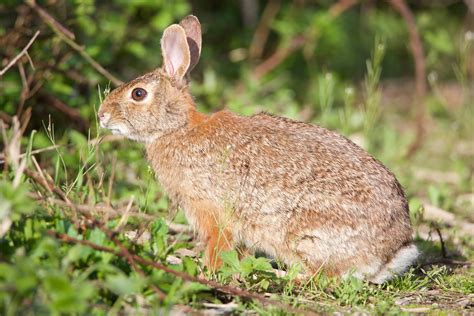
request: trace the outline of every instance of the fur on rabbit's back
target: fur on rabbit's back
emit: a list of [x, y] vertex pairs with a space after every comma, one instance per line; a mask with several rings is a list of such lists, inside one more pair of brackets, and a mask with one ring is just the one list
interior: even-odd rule
[[[251, 248], [261, 250], [272, 256], [279, 257], [288, 264], [301, 262], [313, 273], [323, 266], [328, 273], [340, 275], [356, 267], [356, 273], [373, 275], [392, 259], [393, 254], [411, 242], [411, 231], [407, 202], [402, 189], [392, 173], [379, 162], [345, 137], [321, 127], [263, 113], [250, 117], [243, 117], [222, 110], [196, 126], [182, 129], [160, 138], [148, 146], [148, 154], [160, 181], [172, 199], [181, 204], [184, 210], [192, 208], [193, 201], [207, 201], [223, 225], [229, 225], [235, 241]], [[186, 213], [192, 222], [193, 214]]]

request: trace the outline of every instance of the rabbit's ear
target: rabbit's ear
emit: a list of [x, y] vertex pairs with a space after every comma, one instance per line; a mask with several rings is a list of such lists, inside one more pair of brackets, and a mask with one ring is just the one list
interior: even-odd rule
[[176, 80], [181, 81], [190, 67], [190, 52], [186, 37], [186, 33], [182, 27], [176, 24], [174, 24], [165, 29], [161, 41], [161, 46], [165, 69], [168, 75]]
[[189, 73], [193, 69], [198, 62], [200, 57], [202, 41], [201, 28], [200, 22], [196, 16], [192, 15], [189, 15], [183, 19], [179, 24], [184, 30], [186, 34], [188, 44], [190, 53], [190, 65], [188, 71]]

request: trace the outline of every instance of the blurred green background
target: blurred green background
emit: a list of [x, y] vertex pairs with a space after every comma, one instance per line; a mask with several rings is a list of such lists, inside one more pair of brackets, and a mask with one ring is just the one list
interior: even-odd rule
[[[2, 122], [0, 148], [0, 314], [39, 311], [43, 313], [89, 313], [93, 310], [130, 312], [149, 305], [198, 304], [212, 300], [209, 293], [197, 297], [203, 287], [186, 287], [183, 282], [157, 270], [145, 270], [149, 279], [133, 272], [126, 261], [87, 248], [62, 244], [46, 235], [47, 230], [87, 239], [101, 245], [114, 246], [99, 229], [81, 230], [65, 208], [43, 200], [49, 193], [22, 174], [20, 154], [33, 149], [37, 165], [28, 160], [26, 169], [40, 171], [76, 204], [91, 208], [102, 203], [120, 210], [132, 202], [134, 211], [152, 215], [154, 222], [132, 219], [124, 225], [116, 218], [105, 217], [110, 226], [119, 225], [123, 230], [151, 231], [151, 240], [142, 248], [130, 244], [123, 233], [119, 238], [140, 254], [161, 262], [181, 248], [194, 248], [193, 239], [171, 236], [161, 217], [167, 217], [170, 204], [146, 164], [142, 146], [133, 142], [115, 138], [98, 129], [96, 115], [104, 90], [113, 89], [116, 81], [128, 81], [161, 65], [160, 39], [163, 30], [188, 14], [195, 14], [202, 23], [203, 45], [201, 60], [191, 75], [191, 90], [201, 111], [211, 113], [226, 108], [246, 116], [263, 111], [318, 124], [343, 134], [363, 147], [394, 171], [407, 193], [418, 245], [425, 253], [422, 260], [439, 257], [444, 245], [435, 239], [434, 221], [441, 227], [450, 256], [458, 260], [474, 260], [474, 246], [471, 229], [474, 221], [474, 6], [470, 0], [362, 1], [296, 0], [251, 1], [143, 0], [128, 1], [60, 0], [28, 1], [1, 0], [0, 5], [0, 72], [27, 45], [37, 30], [41, 32], [25, 55], [0, 77], [0, 118]], [[472, 270], [444, 268], [418, 277], [411, 275], [380, 290], [358, 282], [337, 285], [330, 299], [331, 311], [356, 305], [366, 312], [400, 312], [395, 293], [422, 295], [421, 304], [426, 301], [422, 290], [443, 290], [453, 295], [439, 306], [449, 310], [454, 298], [461, 300], [473, 290]], [[422, 51], [418, 61], [424, 68], [417, 79], [409, 29], [418, 33]], [[197, 276], [199, 262], [185, 260], [174, 268]], [[250, 278], [245, 285], [254, 290], [270, 290], [266, 278]], [[168, 296], [164, 303], [154, 297], [149, 284], [157, 284]], [[406, 3], [409, 17], [416, 23], [411, 28], [394, 3]], [[302, 293], [328, 299], [323, 286]], [[23, 130], [15, 132], [14, 115], [23, 119]], [[368, 298], [361, 294], [373, 296], [375, 306], [365, 309]], [[173, 221], [184, 224], [185, 220], [180, 211]], [[449, 218], [447, 222], [433, 216], [440, 213]], [[93, 139], [105, 136], [98, 148]]]

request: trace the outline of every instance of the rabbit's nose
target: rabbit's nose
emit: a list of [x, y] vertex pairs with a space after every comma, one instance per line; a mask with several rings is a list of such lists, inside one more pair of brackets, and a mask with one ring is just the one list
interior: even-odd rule
[[99, 110], [98, 115], [100, 126], [105, 128], [106, 126], [106, 125], [110, 119], [110, 114], [105, 112], [106, 111], [100, 111]]

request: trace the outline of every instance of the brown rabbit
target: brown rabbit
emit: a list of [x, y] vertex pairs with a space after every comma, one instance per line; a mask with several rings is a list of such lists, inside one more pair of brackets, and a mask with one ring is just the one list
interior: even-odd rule
[[165, 191], [184, 211], [189, 222], [206, 243], [206, 263], [211, 270], [220, 265], [219, 252], [236, 247], [243, 247], [252, 251], [259, 250], [288, 264], [302, 264], [309, 274], [322, 270], [330, 275], [343, 276], [350, 274], [379, 283], [405, 271], [418, 255], [417, 247], [412, 243], [412, 231], [406, 197], [394, 175], [377, 160], [346, 138], [321, 127], [263, 113], [249, 117], [240, 116], [227, 111], [222, 111], [208, 116], [197, 112], [185, 78], [198, 61], [201, 49], [201, 31], [198, 19], [190, 15], [178, 24], [170, 25], [164, 32], [161, 43], [164, 66], [115, 89], [105, 99], [99, 111], [101, 126], [128, 137], [145, 143], [148, 159]]

